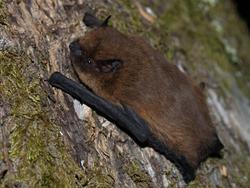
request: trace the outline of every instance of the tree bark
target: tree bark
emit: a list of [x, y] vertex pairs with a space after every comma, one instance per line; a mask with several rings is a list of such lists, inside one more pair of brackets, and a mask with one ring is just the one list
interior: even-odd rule
[[165, 158], [150, 148], [140, 148], [130, 137], [86, 106], [73, 99], [68, 95], [50, 86], [46, 81], [53, 72], [58, 71], [72, 79], [76, 79], [70, 63], [68, 44], [85, 33], [88, 28], [81, 22], [85, 12], [91, 12], [101, 18], [111, 14], [112, 25], [122, 32], [129, 34], [142, 35], [164, 54], [168, 60], [174, 63], [182, 70], [197, 80], [197, 84], [205, 81], [208, 103], [219, 135], [225, 147], [222, 159], [210, 159], [203, 163], [199, 169], [195, 180], [187, 186], [192, 187], [247, 187], [250, 183], [250, 159], [249, 155], [250, 141], [249, 123], [250, 119], [249, 97], [250, 83], [250, 58], [248, 54], [250, 50], [250, 37], [246, 26], [240, 19], [231, 1], [195, 1], [190, 0], [149, 1], [110, 0], [106, 1], [74, 0], [5, 0], [0, 2], [0, 141], [1, 148], [0, 163], [0, 187], [187, 187], [176, 167]]

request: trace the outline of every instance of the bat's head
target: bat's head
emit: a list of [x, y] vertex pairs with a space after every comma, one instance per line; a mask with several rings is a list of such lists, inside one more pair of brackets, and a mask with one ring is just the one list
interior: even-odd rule
[[122, 57], [116, 53], [118, 46], [115, 42], [119, 42], [119, 39], [114, 39], [113, 35], [116, 31], [112, 28], [107, 28], [100, 28], [91, 31], [87, 33], [82, 37], [74, 41], [69, 45], [70, 51], [70, 55], [71, 61], [75, 69], [76, 69], [82, 72], [89, 73], [95, 73], [99, 74], [106, 73], [114, 73], [117, 69], [121, 67], [122, 63]]
[[115, 29], [111, 27], [107, 26], [109, 17], [105, 21], [101, 22], [96, 18], [90, 15], [85, 15], [84, 22], [87, 26], [96, 27], [88, 32], [82, 37], [78, 38], [69, 45], [71, 61], [75, 71], [83, 83], [88, 84], [90, 88], [94, 87], [92, 83], [102, 82], [101, 84], [109, 82], [109, 83], [116, 78], [119, 72], [126, 71], [125, 66], [125, 62], [129, 62], [130, 58], [134, 58], [134, 54], [131, 54], [131, 49], [134, 45], [128, 37]]
[[70, 51], [70, 55], [72, 63], [76, 71], [79, 71], [87, 73], [91, 73], [104, 74], [117, 72], [115, 71], [120, 68], [123, 63], [122, 54], [118, 52], [122, 47], [124, 42], [126, 41], [126, 37], [115, 29], [107, 26], [110, 16], [101, 22], [94, 17], [87, 14], [84, 18], [84, 23], [88, 26], [97, 27], [91, 31], [86, 33], [83, 37], [81, 37], [69, 44]]

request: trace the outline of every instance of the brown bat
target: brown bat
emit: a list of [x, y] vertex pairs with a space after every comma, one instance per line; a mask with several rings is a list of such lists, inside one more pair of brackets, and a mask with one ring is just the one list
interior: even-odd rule
[[217, 154], [223, 147], [216, 133], [215, 129], [209, 116], [208, 108], [201, 88], [195, 85], [190, 77], [178, 70], [176, 66], [167, 62], [161, 54], [150, 46], [145, 40], [139, 37], [126, 35], [113, 28], [108, 26], [109, 17], [103, 22], [89, 14], [85, 14], [83, 21], [88, 26], [96, 28], [73, 42], [69, 45], [73, 67], [79, 79], [82, 84], [73, 81], [65, 77], [58, 72], [53, 74], [48, 82], [53, 86], [59, 88], [68, 93], [75, 98], [91, 107], [104, 116], [115, 123], [120, 128], [125, 131], [141, 146], [149, 146], [153, 148], [175, 164], [182, 174], [185, 181], [188, 182], [195, 178], [195, 171], [198, 167], [200, 163], [210, 156]]

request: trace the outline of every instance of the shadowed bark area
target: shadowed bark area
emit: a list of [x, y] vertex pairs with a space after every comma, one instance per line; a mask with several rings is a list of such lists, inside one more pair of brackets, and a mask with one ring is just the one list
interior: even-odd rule
[[120, 1], [112, 0], [106, 1], [74, 0], [23, 0], [19, 1], [9, 0], [0, 1], [0, 156], [0, 187], [186, 187], [176, 167], [161, 155], [150, 148], [140, 148], [130, 137], [106, 120], [87, 107], [81, 105], [69, 96], [56, 89], [51, 88], [46, 81], [53, 72], [58, 71], [70, 78], [76, 79], [69, 60], [69, 43], [85, 33], [87, 29], [82, 20], [84, 13], [88, 11], [102, 18], [112, 14], [111, 24], [122, 32], [142, 36], [163, 53], [169, 61], [174, 63], [182, 70], [197, 80], [197, 83], [205, 82], [208, 101], [211, 113], [220, 137], [225, 147], [223, 154], [223, 159], [209, 159], [199, 167], [195, 181], [190, 183], [188, 187], [247, 187], [250, 183], [250, 160], [249, 156], [250, 140], [249, 124], [250, 120], [249, 99], [250, 81], [250, 58], [248, 54], [250, 50], [250, 38], [246, 27], [239, 17], [233, 3], [229, 1], [190, 0], [184, 1], [179, 0], [159, 1], [142, 0], [134, 1], [124, 0]]

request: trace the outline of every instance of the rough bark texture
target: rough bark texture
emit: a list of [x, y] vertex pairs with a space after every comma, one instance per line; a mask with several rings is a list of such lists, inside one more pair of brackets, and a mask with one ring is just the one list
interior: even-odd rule
[[75, 78], [69, 60], [68, 44], [76, 38], [85, 34], [86, 28], [81, 21], [85, 11], [90, 11], [101, 17], [112, 15], [112, 25], [125, 33], [130, 33], [143, 36], [164, 53], [169, 61], [174, 63], [193, 77], [199, 82], [203, 81], [207, 83], [207, 93], [209, 106], [219, 135], [225, 146], [223, 153], [223, 159], [210, 159], [203, 163], [198, 171], [196, 180], [187, 186], [192, 187], [246, 187], [250, 185], [250, 160], [249, 156], [250, 140], [249, 124], [250, 120], [249, 100], [250, 80], [249, 32], [237, 15], [233, 3], [227, 0], [176, 0], [160, 1], [142, 0], [138, 1], [120, 0], [95, 1], [85, 0], [5, 0], [0, 2], [0, 165], [0, 187], [182, 187], [186, 186], [176, 168], [170, 162], [150, 148], [141, 148], [135, 144], [133, 140], [114, 125], [60, 91], [52, 89], [45, 80], [55, 71], [59, 71], [69, 77]]

